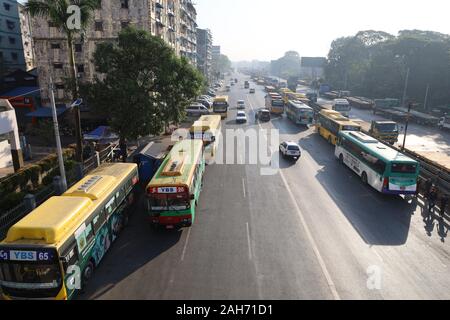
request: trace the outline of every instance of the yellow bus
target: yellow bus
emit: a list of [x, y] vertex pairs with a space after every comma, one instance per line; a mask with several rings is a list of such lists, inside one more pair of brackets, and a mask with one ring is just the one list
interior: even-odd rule
[[196, 215], [196, 208], [202, 188], [203, 175], [205, 170], [205, 159], [203, 151], [203, 141], [193, 139], [179, 141], [172, 149], [147, 187], [146, 191], [147, 197], [147, 211], [150, 222], [154, 227], [163, 226], [169, 229], [181, 227], [190, 227], [194, 222]]
[[228, 96], [218, 96], [214, 98], [213, 103], [213, 113], [221, 116], [222, 120], [223, 119], [227, 118], [228, 114], [229, 103]]
[[281, 96], [277, 93], [268, 93], [265, 98], [265, 106], [270, 112], [274, 114], [281, 115], [284, 113], [284, 103]]
[[206, 115], [200, 117], [192, 126], [190, 129], [190, 133], [191, 139], [199, 139], [203, 141], [204, 145], [204, 150], [205, 156], [207, 163], [212, 162], [215, 158], [220, 141], [221, 131], [221, 116], [217, 115]]
[[289, 100], [294, 100], [292, 99], [288, 99], [288, 94], [294, 93], [289, 89], [287, 88], [282, 88], [284, 89], [280, 89], [279, 91], [283, 101], [284, 101], [285, 104], [287, 104]]
[[134, 203], [134, 187], [138, 182], [138, 169], [136, 164], [116, 163], [112, 164], [104, 164], [76, 184], [61, 196], [52, 197], [10, 228], [5, 239], [0, 245], [0, 283], [4, 298], [9, 299], [52, 299], [63, 300], [73, 298], [77, 292], [85, 287], [93, 272], [128, 221], [128, 217], [132, 210], [129, 206]]
[[331, 144], [336, 145], [338, 135], [340, 131], [361, 131], [361, 126], [345, 117], [337, 111], [327, 109], [320, 112], [318, 116], [317, 127], [318, 133], [324, 138]]
[[272, 86], [265, 86], [265, 91], [268, 93], [276, 92], [276, 88]]

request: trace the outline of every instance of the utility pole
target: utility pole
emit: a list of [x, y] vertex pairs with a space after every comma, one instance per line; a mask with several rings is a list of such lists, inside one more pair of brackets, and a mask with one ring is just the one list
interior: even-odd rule
[[427, 103], [429, 92], [430, 86], [431, 85], [427, 84], [426, 92], [424, 102], [424, 109], [427, 110]]
[[406, 139], [408, 127], [410, 115], [411, 108], [412, 106], [412, 102], [409, 102], [408, 107], [408, 111], [406, 119], [405, 128], [403, 143], [402, 149], [404, 152], [406, 141]]
[[410, 68], [408, 67], [407, 66], [407, 71], [406, 76], [404, 89], [402, 102], [402, 106], [405, 107], [406, 107], [406, 98], [408, 85], [410, 72]]
[[63, 192], [67, 190], [67, 183], [63, 157], [61, 143], [60, 138], [58, 121], [55, 101], [53, 83], [52, 77], [50, 75], [50, 92], [52, 112], [55, 135], [59, 165], [62, 185]]

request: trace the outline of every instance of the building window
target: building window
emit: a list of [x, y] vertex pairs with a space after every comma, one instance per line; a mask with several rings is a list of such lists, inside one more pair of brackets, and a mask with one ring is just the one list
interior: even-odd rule
[[126, 9], [130, 8], [129, 7], [128, 0], [121, 0], [121, 8]]
[[82, 44], [75, 44], [75, 52], [82, 52]]
[[51, 43], [51, 49], [60, 49], [61, 48], [60, 43]]
[[62, 69], [63, 68], [63, 64], [61, 63], [54, 63], [53, 65], [55, 69]]
[[103, 22], [101, 21], [96, 21], [95, 24], [95, 31], [103, 31]]
[[9, 43], [11, 44], [15, 44], [16, 43], [16, 39], [13, 37], [9, 37]]
[[57, 27], [57, 24], [52, 21], [48, 21], [49, 28], [50, 27]]
[[63, 90], [65, 88], [64, 84], [58, 83], [60, 84], [55, 84], [55, 88], [61, 90]]
[[6, 21], [8, 29], [13, 30], [15, 27], [15, 23], [13, 21], [7, 20]]
[[10, 11], [11, 5], [7, 3], [3, 3], [4, 8], [6, 11]]
[[121, 28], [123, 29], [128, 27], [129, 26], [129, 22], [127, 21], [122, 21], [121, 24]]
[[84, 73], [84, 64], [79, 64], [81, 65], [77, 65], [77, 72], [82, 73]]
[[18, 59], [18, 54], [14, 52], [12, 52], [11, 55], [11, 57], [13, 61], [17, 61]]

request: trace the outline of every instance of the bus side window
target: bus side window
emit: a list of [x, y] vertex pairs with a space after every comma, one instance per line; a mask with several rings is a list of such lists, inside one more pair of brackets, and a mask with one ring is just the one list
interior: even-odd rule
[[105, 206], [106, 215], [108, 216], [112, 214], [116, 208], [115, 201], [115, 196], [113, 196], [110, 200]]
[[94, 238], [94, 232], [93, 228], [92, 223], [89, 223], [86, 227], [85, 234], [87, 243], [90, 243]]
[[103, 225], [105, 221], [105, 212], [103, 208], [102, 211], [94, 218], [92, 224], [93, 222], [94, 232], [96, 235]]

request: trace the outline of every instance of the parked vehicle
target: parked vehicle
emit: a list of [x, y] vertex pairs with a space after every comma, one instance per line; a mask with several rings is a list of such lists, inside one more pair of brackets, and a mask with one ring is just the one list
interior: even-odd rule
[[255, 89], [253, 88], [252, 87], [249, 91], [250, 94], [255, 94]]
[[244, 86], [245, 89], [249, 89], [250, 83], [249, 85], [249, 81], [245, 81]]
[[439, 129], [443, 130], [444, 129], [448, 129], [446, 130], [450, 129], [450, 125], [449, 120], [446, 116], [444, 116], [440, 118], [439, 121], [438, 125]]
[[187, 107], [186, 110], [187, 116], [194, 117], [198, 117], [200, 116], [209, 114], [209, 111], [207, 107], [200, 103], [194, 103]]
[[392, 121], [375, 121], [375, 120], [371, 122], [371, 126], [369, 131], [369, 135], [379, 140], [385, 141], [392, 145], [396, 143], [398, 140], [399, 135], [399, 131], [397, 123]]
[[334, 99], [332, 107], [332, 110], [340, 112], [343, 116], [348, 117], [351, 110], [351, 107], [347, 99]]
[[198, 99], [197, 102], [200, 103], [209, 109], [213, 108], [212, 107], [212, 102], [205, 99]]

